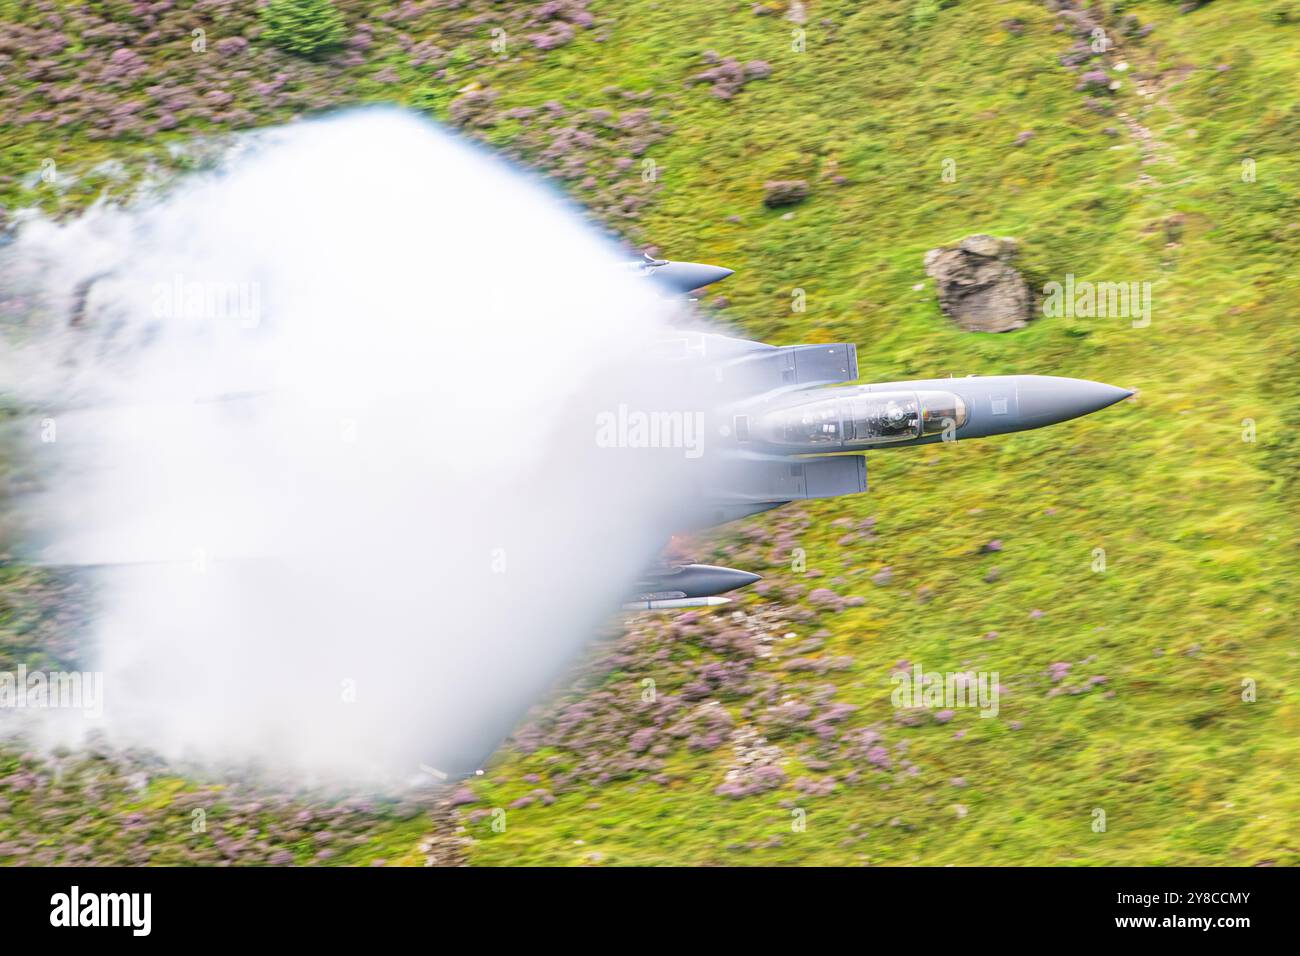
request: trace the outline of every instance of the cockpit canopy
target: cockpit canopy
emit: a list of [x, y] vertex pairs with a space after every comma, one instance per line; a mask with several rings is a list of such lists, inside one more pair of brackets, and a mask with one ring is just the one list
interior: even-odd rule
[[964, 402], [955, 394], [939, 391], [864, 393], [842, 398], [827, 398], [771, 412], [765, 416], [760, 436], [773, 444], [806, 448], [810, 451], [850, 450], [883, 444], [909, 441], [959, 427], [967, 422], [967, 410]]

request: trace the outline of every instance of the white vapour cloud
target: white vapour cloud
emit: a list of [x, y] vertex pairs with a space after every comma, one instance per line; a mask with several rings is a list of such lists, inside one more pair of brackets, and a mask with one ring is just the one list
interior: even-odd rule
[[[619, 406], [680, 409], [647, 357], [674, 309], [623, 266], [618, 252], [541, 185], [420, 120], [399, 112], [370, 110], [256, 134], [221, 169], [184, 180], [164, 197], [126, 209], [99, 208], [65, 225], [31, 222], [3, 256], [11, 283], [24, 283], [55, 326], [11, 349], [0, 374], [22, 397], [51, 403], [56, 441], [39, 442], [34, 421], [23, 448], [44, 472], [45, 493], [24, 506], [44, 529], [39, 542], [52, 562], [143, 562], [102, 572], [103, 606], [95, 627], [109, 736], [176, 756], [257, 761], [350, 777], [413, 774], [418, 763], [451, 770], [472, 769], [617, 604], [627, 584], [672, 531], [671, 512], [685, 485], [680, 452], [599, 448], [594, 438], [596, 417]], [[80, 312], [82, 329], [61, 329], [67, 314]]]

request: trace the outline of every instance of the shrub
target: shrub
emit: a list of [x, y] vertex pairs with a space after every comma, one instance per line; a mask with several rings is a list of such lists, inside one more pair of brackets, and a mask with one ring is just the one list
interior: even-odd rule
[[309, 57], [318, 55], [340, 45], [344, 37], [345, 27], [343, 19], [330, 0], [269, 0], [260, 13], [265, 27], [264, 36], [276, 45], [290, 53]]

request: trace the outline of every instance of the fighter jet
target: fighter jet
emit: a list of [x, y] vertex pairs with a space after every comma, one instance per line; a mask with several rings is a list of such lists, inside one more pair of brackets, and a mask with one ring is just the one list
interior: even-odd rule
[[[706, 492], [690, 522], [692, 529], [715, 526], [802, 500], [864, 493], [868, 490], [866, 452], [993, 436], [1052, 425], [1095, 412], [1133, 395], [1129, 389], [1080, 379], [1036, 375], [976, 376], [844, 385], [860, 378], [855, 344], [848, 343], [781, 347], [709, 333], [688, 333], [668, 344], [719, 399], [724, 420], [713, 429], [721, 446]], [[682, 565], [649, 571], [623, 606], [629, 610], [657, 610], [727, 603], [723, 595], [760, 579], [747, 571], [703, 565]], [[645, 274], [675, 292], [688, 292], [731, 275], [731, 270], [701, 264], [648, 260], [642, 267]]]
[[[681, 531], [694, 531], [723, 524], [802, 500], [865, 493], [868, 489], [865, 453], [944, 441], [959, 441], [1048, 426], [1097, 411], [1134, 394], [1127, 389], [1079, 379], [1032, 375], [928, 379], [849, 385], [860, 377], [856, 347], [853, 343], [777, 346], [709, 332], [685, 331], [662, 344], [665, 367], [675, 369], [689, 393], [703, 397], [721, 418], [710, 433], [712, 453], [700, 474], [698, 499], [683, 506]], [[761, 579], [749, 571], [698, 564], [661, 564], [645, 571], [626, 596], [624, 609], [657, 610], [726, 604], [725, 595]], [[693, 297], [693, 293], [734, 274], [726, 267], [645, 257], [627, 265], [669, 295]], [[89, 282], [78, 293], [72, 324], [80, 324]], [[219, 402], [256, 398], [260, 393], [218, 396]]]

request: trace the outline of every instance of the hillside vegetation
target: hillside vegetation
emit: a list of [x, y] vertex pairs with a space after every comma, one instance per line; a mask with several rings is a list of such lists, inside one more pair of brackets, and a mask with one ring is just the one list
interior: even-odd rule
[[[1294, 320], [1300, 272], [1300, 6], [1281, 0], [1115, 3], [937, 0], [425, 2], [337, 1], [345, 39], [306, 58], [270, 43], [254, 2], [0, 2], [0, 204], [11, 222], [32, 206], [60, 215], [196, 161], [195, 141], [348, 103], [394, 101], [427, 111], [554, 177], [597, 220], [638, 248], [737, 270], [700, 303], [720, 321], [771, 343], [856, 341], [865, 382], [942, 375], [1036, 373], [1090, 378], [1136, 389], [1136, 397], [1084, 420], [1003, 439], [871, 454], [869, 495], [790, 506], [693, 541], [693, 558], [761, 571], [764, 582], [723, 610], [632, 618], [601, 639], [554, 700], [538, 707], [484, 777], [445, 800], [340, 802], [323, 795], [215, 784], [128, 754], [66, 755], [61, 762], [0, 748], [0, 861], [468, 862], [475, 864], [1294, 864], [1300, 861], [1300, 705], [1293, 580], [1300, 565], [1300, 328]], [[1123, 318], [1043, 317], [1001, 336], [964, 333], [942, 315], [922, 261], [927, 250], [976, 232], [1018, 238], [1020, 267], [1036, 290], [1049, 281], [1150, 282], [1150, 324]], [[76, 660], [66, 580], [14, 566], [0, 569], [0, 668]], [[1003, 689], [998, 712], [895, 709], [891, 672], [920, 665], [927, 671], [996, 671]], [[765, 183], [799, 178], [810, 185], [802, 203], [766, 209]], [[207, 830], [191, 830], [193, 807], [207, 807]]]

